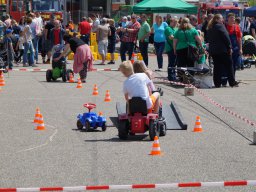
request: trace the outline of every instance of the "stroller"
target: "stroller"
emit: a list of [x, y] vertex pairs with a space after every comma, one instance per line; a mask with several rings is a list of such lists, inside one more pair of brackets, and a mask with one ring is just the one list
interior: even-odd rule
[[6, 51], [5, 46], [3, 40], [0, 40], [0, 70], [4, 72], [5, 73], [9, 72], [8, 71], [6, 67], [7, 67], [7, 49]]
[[185, 84], [189, 84], [193, 85], [198, 88], [211, 88], [213, 85], [213, 81], [212, 83], [213, 77], [213, 71], [211, 67], [207, 66], [206, 68], [201, 69], [194, 67], [177, 67], [176, 69], [177, 77], [181, 83]]
[[251, 68], [251, 65], [255, 65], [256, 68], [256, 41], [252, 36], [248, 35], [247, 35], [243, 37], [243, 43], [242, 47], [243, 51], [243, 59], [242, 57], [244, 67], [247, 68]]

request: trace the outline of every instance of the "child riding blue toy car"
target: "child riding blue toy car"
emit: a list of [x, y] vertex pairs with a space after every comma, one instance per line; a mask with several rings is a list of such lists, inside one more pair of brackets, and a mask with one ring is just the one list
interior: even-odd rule
[[102, 129], [102, 131], [106, 131], [106, 118], [101, 115], [97, 115], [95, 112], [91, 112], [92, 109], [95, 108], [96, 108], [96, 104], [91, 103], [87, 103], [83, 105], [85, 106], [84, 107], [88, 108], [89, 112], [82, 114], [80, 114], [76, 117], [78, 118], [77, 123], [77, 128], [80, 130], [82, 130], [84, 126], [85, 127], [85, 131], [89, 131], [91, 128], [94, 129], [98, 129], [96, 128], [101, 127]]

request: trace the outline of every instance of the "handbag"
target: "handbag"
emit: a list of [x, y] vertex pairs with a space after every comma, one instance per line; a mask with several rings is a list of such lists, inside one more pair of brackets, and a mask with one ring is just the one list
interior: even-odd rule
[[198, 61], [199, 59], [199, 50], [198, 48], [193, 46], [188, 43], [187, 35], [186, 35], [185, 31], [183, 31], [188, 45], [188, 51], [187, 56], [190, 60], [194, 61]]

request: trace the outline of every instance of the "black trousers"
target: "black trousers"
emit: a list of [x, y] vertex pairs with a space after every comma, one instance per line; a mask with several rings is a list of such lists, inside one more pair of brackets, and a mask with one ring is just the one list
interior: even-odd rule
[[141, 42], [140, 40], [139, 45], [139, 47], [141, 54], [143, 58], [143, 60], [146, 66], [148, 66], [148, 44], [150, 43], [146, 42]]
[[80, 39], [84, 41], [84, 44], [85, 42], [88, 46], [89, 42], [89, 38], [90, 34], [83, 34], [85, 35], [81, 35], [80, 38]]
[[83, 65], [84, 66], [82, 70], [79, 72], [80, 78], [81, 80], [85, 80], [87, 76], [87, 69], [88, 65], [87, 67], [88, 63], [89, 62], [84, 62]]
[[229, 85], [232, 86], [235, 84], [235, 80], [234, 73], [233, 64], [231, 55], [230, 55], [226, 53], [221, 53], [223, 54], [212, 55], [214, 66], [214, 70], [213, 79], [215, 86], [216, 87], [220, 87], [222, 82], [222, 77], [223, 71], [225, 71], [228, 78]]
[[176, 51], [177, 55], [177, 67], [194, 67], [194, 61], [189, 58], [188, 57], [188, 48], [183, 48], [185, 49], [181, 49]]
[[122, 63], [124, 61], [126, 61], [126, 52], [128, 51], [129, 60], [131, 60], [133, 51], [134, 51], [134, 45], [136, 45], [132, 42], [121, 42], [120, 49], [120, 54]]

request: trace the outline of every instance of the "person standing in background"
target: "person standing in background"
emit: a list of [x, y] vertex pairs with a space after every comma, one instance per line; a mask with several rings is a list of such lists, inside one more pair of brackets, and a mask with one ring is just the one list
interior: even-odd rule
[[178, 29], [176, 29], [178, 21], [174, 18], [171, 18], [170, 21], [170, 26], [169, 26], [165, 29], [166, 43], [166, 50], [168, 57], [168, 66], [167, 70], [168, 74], [168, 80], [171, 81], [175, 81], [176, 79], [175, 64], [176, 66], [176, 55], [174, 53], [173, 46], [173, 42], [175, 31]]
[[97, 37], [98, 46], [98, 50], [102, 58], [102, 63], [100, 64], [105, 64], [106, 57], [108, 44], [108, 36], [111, 35], [110, 28], [108, 27], [107, 20], [108, 19], [104, 18], [102, 20], [102, 24], [98, 26], [97, 33], [96, 37]]
[[110, 35], [108, 37], [108, 53], [110, 53], [111, 57], [110, 62], [107, 63], [109, 64], [115, 64], [114, 54], [115, 52], [116, 40], [117, 36], [116, 38], [117, 34], [116, 33], [115, 23], [113, 19], [109, 19], [108, 22], [109, 23]]
[[82, 19], [82, 23], [81, 21], [78, 28], [81, 35], [80, 38], [82, 40], [88, 45], [89, 44], [89, 40], [91, 29], [92, 28], [90, 24], [87, 21], [86, 17], [83, 17]]
[[148, 51], [149, 37], [151, 30], [150, 31], [150, 26], [147, 21], [147, 15], [143, 14], [141, 16], [141, 27], [138, 33], [139, 47], [141, 54], [143, 58], [143, 60], [146, 66], [148, 67]]
[[159, 68], [154, 71], [162, 71], [163, 65], [163, 54], [165, 46], [166, 37], [165, 36], [165, 30], [168, 25], [165, 21], [164, 23], [163, 20], [162, 16], [158, 15], [156, 17], [156, 23], [154, 23], [151, 29], [151, 33], [154, 33], [154, 46], [156, 51], [158, 67]]
[[227, 76], [229, 84], [232, 88], [238, 86], [238, 82], [235, 81], [232, 59], [232, 45], [230, 40], [229, 35], [223, 23], [223, 19], [222, 15], [218, 14], [217, 13], [209, 23], [207, 30], [208, 30], [209, 50], [209, 54], [212, 56], [214, 64], [213, 79], [216, 88], [217, 88], [221, 87], [222, 81], [223, 72], [225, 72]]
[[54, 23], [56, 19], [54, 14], [52, 14], [50, 18], [50, 21], [45, 25], [44, 34], [44, 49], [45, 49], [44, 51], [47, 55], [47, 60], [46, 62], [44, 56], [43, 59], [43, 63], [45, 64], [49, 64], [51, 63], [50, 61], [52, 53], [51, 55], [51, 53], [53, 45], [53, 42], [51, 42], [50, 37], [50, 33], [51, 29], [55, 28], [54, 27]]

